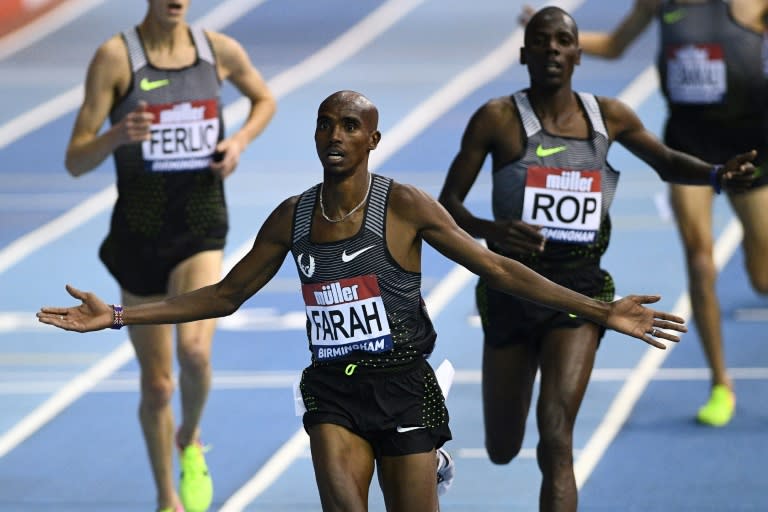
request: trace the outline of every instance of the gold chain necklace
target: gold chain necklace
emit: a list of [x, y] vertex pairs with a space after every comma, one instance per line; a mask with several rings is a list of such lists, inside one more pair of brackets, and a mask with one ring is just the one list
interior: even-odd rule
[[338, 219], [332, 219], [327, 216], [323, 200], [323, 186], [325, 182], [321, 183], [320, 192], [320, 204], [321, 214], [323, 218], [327, 221], [331, 223], [339, 223], [343, 221], [352, 215], [364, 205], [366, 201], [371, 188], [372, 180], [372, 176], [369, 172], [369, 179], [367, 189], [360, 203], [355, 206], [355, 207]]

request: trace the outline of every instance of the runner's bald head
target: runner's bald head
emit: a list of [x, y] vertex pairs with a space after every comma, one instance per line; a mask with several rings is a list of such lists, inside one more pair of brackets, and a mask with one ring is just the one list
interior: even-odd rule
[[320, 104], [319, 111], [332, 108], [338, 108], [351, 109], [356, 111], [371, 131], [377, 130], [378, 122], [378, 110], [374, 104], [366, 97], [360, 93], [348, 90], [344, 90], [333, 93], [329, 96]]
[[524, 39], [526, 45], [530, 35], [534, 33], [540, 26], [562, 21], [568, 25], [577, 41], [578, 41], [578, 28], [576, 23], [572, 16], [567, 11], [555, 6], [551, 6], [540, 9], [532, 16], [526, 25]]

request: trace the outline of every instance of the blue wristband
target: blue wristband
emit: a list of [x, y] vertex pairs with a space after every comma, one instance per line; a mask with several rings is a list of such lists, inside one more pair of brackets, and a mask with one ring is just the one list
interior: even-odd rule
[[716, 194], [720, 194], [722, 189], [720, 180], [718, 175], [721, 169], [723, 169], [723, 165], [714, 165], [709, 175], [710, 179], [710, 184]]

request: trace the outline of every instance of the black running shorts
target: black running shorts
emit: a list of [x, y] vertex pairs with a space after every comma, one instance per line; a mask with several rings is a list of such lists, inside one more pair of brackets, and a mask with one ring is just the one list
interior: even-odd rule
[[432, 368], [425, 359], [420, 359], [406, 367], [373, 369], [356, 366], [352, 364], [333, 366], [308, 367], [303, 372], [300, 387], [306, 411], [302, 419], [306, 430], [315, 425], [327, 423], [339, 425], [367, 440], [372, 446], [376, 456], [396, 456], [427, 452], [442, 445], [452, 438], [448, 423], [448, 413], [442, 393]]
[[[537, 343], [545, 333], [555, 328], [575, 328], [584, 324], [587, 320], [540, 305], [494, 289], [488, 286], [481, 278], [476, 285], [476, 302], [484, 333], [485, 343], [497, 347], [525, 343]], [[599, 268], [574, 270], [563, 276], [551, 275], [546, 276], [561, 285], [593, 298], [605, 301], [613, 300], [615, 287], [610, 274]], [[601, 327], [599, 339], [604, 335], [605, 329]]]
[[142, 296], [162, 295], [166, 294], [171, 271], [184, 260], [201, 252], [211, 250], [221, 250], [225, 245], [225, 238], [207, 238], [191, 235], [177, 237], [173, 242], [149, 243], [143, 240], [141, 242], [127, 238], [120, 240], [111, 233], [103, 242], [98, 253], [101, 260], [122, 288], [135, 295]]
[[665, 127], [664, 141], [670, 147], [693, 155], [706, 161], [717, 164], [723, 164], [731, 157], [754, 149], [759, 152], [753, 165], [760, 167], [760, 173], [757, 179], [752, 183], [752, 189], [768, 185], [768, 127], [765, 120], [761, 117], [745, 120], [717, 122], [691, 118], [681, 114], [670, 117]]

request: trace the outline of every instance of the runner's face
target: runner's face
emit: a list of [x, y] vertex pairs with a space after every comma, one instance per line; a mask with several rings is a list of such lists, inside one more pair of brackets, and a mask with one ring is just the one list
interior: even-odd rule
[[554, 13], [538, 18], [534, 18], [526, 31], [525, 45], [522, 49], [521, 54], [522, 62], [527, 65], [532, 85], [547, 87], [556, 87], [570, 82], [575, 66], [580, 63], [581, 50], [578, 45], [577, 33], [571, 18], [559, 13]]
[[341, 173], [352, 172], [362, 167], [362, 171], [367, 171], [367, 161], [370, 150], [375, 149], [379, 136], [379, 132], [375, 130], [371, 116], [371, 112], [358, 102], [344, 97], [333, 97], [323, 103], [319, 108], [315, 134], [316, 151], [325, 170]]

